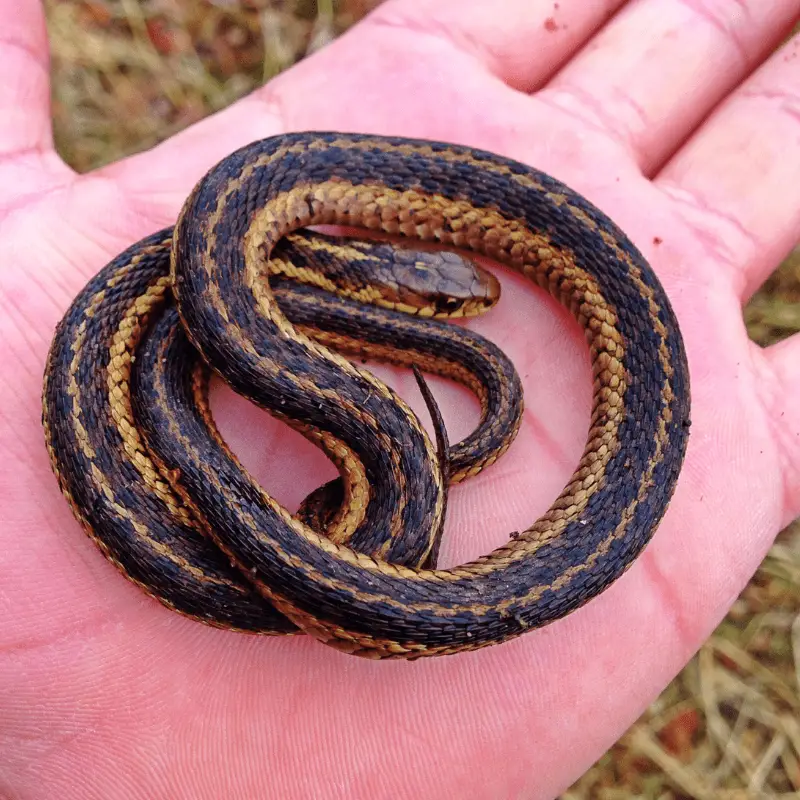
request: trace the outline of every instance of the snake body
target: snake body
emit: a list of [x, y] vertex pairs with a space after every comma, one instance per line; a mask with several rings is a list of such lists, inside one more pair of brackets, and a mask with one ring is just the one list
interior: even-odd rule
[[[227, 158], [200, 180], [185, 205], [172, 235], [151, 236], [117, 259], [86, 288], [59, 328], [45, 373], [44, 429], [56, 473], [76, 515], [124, 572], [156, 595], [165, 581], [185, 588], [184, 598], [160, 597], [186, 613], [231, 627], [264, 630], [269, 607], [275, 632], [298, 628], [345, 652], [376, 658], [448, 654], [498, 643], [562, 617], [601, 592], [624, 572], [649, 541], [672, 496], [684, 455], [689, 427], [689, 375], [679, 329], [665, 292], [639, 252], [606, 216], [561, 183], [529, 167], [489, 153], [442, 143], [335, 133], [283, 135], [248, 145]], [[594, 399], [585, 451], [570, 481], [545, 515], [491, 554], [449, 570], [425, 569], [444, 508], [444, 478], [432, 445], [412, 413], [375, 378], [315, 341], [288, 319], [266, 277], [273, 247], [292, 230], [320, 224], [337, 224], [423, 240], [487, 255], [520, 271], [567, 306], [585, 331], [593, 365]], [[316, 532], [279, 505], [249, 477], [213, 427], [194, 351], [236, 390], [287, 420], [321, 446], [341, 469], [345, 499], [328, 536]], [[193, 548], [206, 549], [210, 538], [220, 548], [214, 558], [198, 562]], [[97, 437], [103, 414], [114, 421], [116, 435]], [[86, 350], [100, 351], [101, 370], [81, 357]], [[101, 409], [88, 407], [86, 393], [100, 399]], [[171, 253], [171, 275], [164, 274], [164, 252]]]

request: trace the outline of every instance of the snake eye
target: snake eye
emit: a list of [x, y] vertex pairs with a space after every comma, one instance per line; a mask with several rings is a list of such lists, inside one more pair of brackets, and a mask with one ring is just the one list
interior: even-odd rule
[[461, 307], [462, 301], [454, 297], [446, 297], [442, 299], [437, 303], [441, 311], [454, 311]]

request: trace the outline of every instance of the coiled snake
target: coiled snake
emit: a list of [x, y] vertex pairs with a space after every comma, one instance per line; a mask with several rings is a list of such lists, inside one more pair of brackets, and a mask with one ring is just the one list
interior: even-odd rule
[[[442, 143], [339, 133], [300, 133], [274, 137], [245, 146], [211, 169], [190, 195], [175, 227], [138, 242], [104, 269], [79, 295], [56, 332], [45, 374], [44, 427], [54, 470], [75, 514], [111, 560], [131, 579], [178, 611], [226, 628], [280, 633], [299, 629], [340, 650], [373, 658], [450, 654], [498, 643], [562, 617], [601, 592], [624, 572], [649, 541], [672, 495], [684, 456], [689, 426], [689, 379], [683, 343], [668, 298], [642, 255], [606, 216], [560, 182], [527, 166], [489, 153]], [[521, 272], [566, 305], [585, 331], [593, 368], [594, 398], [585, 451], [571, 479], [546, 514], [493, 553], [449, 570], [430, 569], [444, 510], [446, 478], [467, 478], [498, 457], [513, 438], [522, 408], [517, 373], [501, 353], [477, 336], [464, 346], [454, 325], [430, 322], [442, 339], [426, 349], [425, 338], [393, 311], [367, 310], [378, 330], [396, 323], [389, 337], [413, 355], [393, 357], [388, 346], [368, 341], [366, 321], [347, 326], [353, 300], [375, 299], [368, 280], [355, 287], [320, 275], [316, 265], [284, 266], [287, 278], [303, 271], [316, 288], [285, 283], [274, 276], [278, 242], [297, 229], [324, 224], [345, 225], [484, 254]], [[246, 473], [218, 434], [207, 406], [208, 365], [238, 392], [285, 420], [321, 447], [340, 469], [342, 503], [327, 517], [325, 536], [279, 505]], [[457, 378], [478, 393], [485, 413], [472, 441], [451, 447], [444, 465], [413, 412], [377, 379], [324, 345], [342, 346], [343, 352], [404, 361]], [[417, 295], [399, 292], [387, 304], [430, 316], [444, 309], [424, 307]], [[459, 314], [470, 313], [459, 287], [446, 302]], [[332, 320], [327, 331], [315, 330], [323, 305]], [[414, 256], [425, 270], [448, 257]], [[459, 358], [443, 355], [443, 341], [453, 343]], [[495, 291], [478, 288], [478, 305]], [[343, 296], [319, 295], [319, 289], [340, 291]]]

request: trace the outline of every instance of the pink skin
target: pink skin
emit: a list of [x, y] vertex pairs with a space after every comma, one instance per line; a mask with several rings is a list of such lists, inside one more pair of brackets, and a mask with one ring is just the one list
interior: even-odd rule
[[[48, 106], [47, 49], [41, 7], [33, 0], [0, 0], [0, 365], [0, 537], [0, 795], [11, 798], [407, 797], [550, 798], [576, 778], [622, 733], [707, 637], [755, 570], [779, 530], [800, 512], [800, 338], [764, 350], [747, 341], [740, 307], [799, 238], [800, 217], [800, 42], [796, 39], [764, 61], [800, 15], [799, 0], [593, 0], [389, 1], [342, 39], [246, 99], [152, 150], [86, 176], [77, 176], [53, 153]], [[651, 260], [673, 300], [686, 339], [691, 367], [694, 422], [686, 465], [673, 503], [652, 544], [627, 575], [600, 598], [564, 621], [500, 647], [451, 658], [409, 663], [370, 663], [339, 654], [305, 638], [262, 639], [210, 629], [168, 612], [118, 575], [76, 524], [51, 475], [38, 416], [42, 369], [54, 326], [85, 281], [129, 243], [173, 221], [190, 186], [215, 161], [251, 139], [306, 128], [356, 130], [444, 139], [488, 148], [545, 169], [587, 195], [621, 225]], [[498, 270], [505, 290], [499, 310], [472, 324], [504, 346], [526, 380], [527, 413], [519, 440], [500, 464], [452, 494], [444, 565], [478, 556], [539, 516], [563, 485], [581, 452], [590, 401], [588, 359], [579, 329], [554, 302], [514, 275]], [[290, 505], [333, 473], [308, 444], [222, 389], [213, 397], [221, 428], [264, 486]], [[475, 412], [462, 393], [434, 380], [453, 441], [468, 429]], [[421, 407], [410, 374], [382, 373]]]

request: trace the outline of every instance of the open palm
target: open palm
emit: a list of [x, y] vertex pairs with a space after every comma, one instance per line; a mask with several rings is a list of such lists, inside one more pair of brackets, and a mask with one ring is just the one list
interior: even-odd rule
[[[0, 794], [11, 797], [464, 797], [551, 798], [604, 751], [693, 653], [752, 575], [778, 530], [800, 512], [800, 342], [797, 337], [763, 351], [747, 339], [740, 308], [796, 241], [800, 232], [800, 40], [789, 43], [749, 77], [800, 15], [799, 0], [586, 2], [419, 0], [388, 2], [352, 32], [240, 103], [150, 151], [85, 176], [76, 175], [54, 154], [50, 134], [46, 48], [41, 7], [33, 0], [0, 0], [0, 380]], [[194, 181], [219, 158], [248, 141], [287, 130], [334, 129], [436, 138], [490, 149], [546, 170], [589, 197], [625, 230], [653, 263], [673, 302], [686, 340], [692, 377], [693, 423], [687, 460], [674, 501], [653, 542], [626, 576], [590, 605], [553, 626], [487, 651], [414, 663], [370, 663], [344, 656], [303, 637], [265, 639], [210, 629], [167, 611], [121, 578], [83, 533], [57, 489], [44, 448], [39, 405], [43, 365], [54, 327], [78, 289], [113, 256], [137, 239], [172, 222]], [[580, 332], [567, 313], [515, 275], [500, 270], [504, 293], [499, 309], [473, 324], [508, 352], [525, 380], [527, 412], [520, 437], [501, 463], [452, 493], [443, 566], [485, 553], [545, 510], [573, 470], [582, 450], [591, 400], [590, 365]], [[290, 506], [332, 474], [331, 469], [308, 444], [219, 387], [213, 405], [223, 433], [263, 485]], [[453, 441], [468, 431], [477, 414], [458, 389], [433, 381]], [[414, 400], [410, 377], [382, 368], [386, 377]]]

